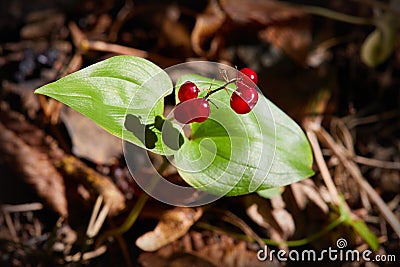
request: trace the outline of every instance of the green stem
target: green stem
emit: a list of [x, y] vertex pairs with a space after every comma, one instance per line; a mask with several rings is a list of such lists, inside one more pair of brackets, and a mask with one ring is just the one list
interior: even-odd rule
[[314, 15], [318, 15], [324, 17], [340, 21], [353, 24], [362, 25], [373, 25], [375, 24], [373, 19], [348, 15], [343, 13], [338, 12], [328, 9], [320, 7], [314, 6], [309, 6], [305, 5], [300, 7], [306, 12]]
[[302, 5], [298, 4], [288, 3], [283, 3], [288, 7], [301, 9], [307, 13], [324, 17], [352, 24], [363, 25], [375, 25], [375, 20], [372, 18], [368, 18], [360, 17], [349, 15], [342, 13], [329, 9], [317, 6]]
[[[137, 201], [124, 222], [117, 228], [111, 229], [102, 233], [96, 241], [95, 247], [99, 247], [103, 243], [105, 239], [111, 236], [118, 236], [123, 234], [129, 230], [132, 226], [134, 224], [146, 203], [149, 198], [149, 196], [147, 193], [143, 192]], [[169, 161], [164, 157], [162, 163], [157, 171], [161, 175], [169, 165]], [[151, 186], [150, 191], [152, 191], [157, 184], [157, 182]]]
[[[302, 246], [307, 244], [321, 237], [326, 234], [330, 231], [338, 226], [346, 220], [345, 216], [340, 216], [333, 221], [327, 226], [318, 232], [314, 234], [304, 238], [297, 240], [282, 241], [280, 242], [272, 240], [273, 239], [262, 238], [262, 240], [266, 245], [279, 246], [286, 246], [291, 247]], [[228, 234], [240, 239], [248, 241], [255, 241], [254, 239], [248, 236], [242, 234], [234, 233], [225, 230], [219, 227], [213, 226], [203, 222], [199, 222], [195, 225], [204, 229]]]

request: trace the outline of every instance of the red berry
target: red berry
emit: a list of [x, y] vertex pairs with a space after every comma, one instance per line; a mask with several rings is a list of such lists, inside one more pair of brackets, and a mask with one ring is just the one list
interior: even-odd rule
[[184, 124], [188, 124], [194, 122], [204, 122], [209, 116], [210, 112], [210, 108], [209, 104], [207, 100], [203, 98], [193, 98], [195, 99], [190, 99], [184, 102], [179, 103], [174, 110], [174, 116], [177, 121]]
[[190, 99], [197, 98], [198, 96], [199, 90], [197, 86], [192, 82], [190, 81], [186, 81], [185, 83], [181, 85], [179, 90], [178, 93], [178, 97], [181, 103], [182, 102], [183, 102]]
[[256, 73], [253, 69], [249, 68], [244, 68], [239, 71], [244, 74], [248, 77], [256, 84], [258, 83], [258, 77]]
[[240, 114], [244, 114], [248, 113], [253, 109], [256, 104], [258, 100], [258, 93], [256, 89], [254, 88], [249, 88], [246, 86], [238, 86], [238, 89], [233, 92], [230, 101], [230, 105], [233, 110], [237, 113]]

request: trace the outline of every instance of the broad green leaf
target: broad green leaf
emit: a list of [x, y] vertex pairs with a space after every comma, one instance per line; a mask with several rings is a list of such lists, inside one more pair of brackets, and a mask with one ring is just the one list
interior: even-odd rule
[[[191, 124], [192, 132], [190, 137], [177, 152], [175, 156], [176, 165], [180, 174], [187, 183], [196, 188], [219, 195], [239, 195], [282, 186], [301, 180], [314, 174], [311, 168], [313, 158], [308, 141], [300, 127], [282, 111], [260, 94], [258, 103], [250, 113], [243, 115], [236, 114], [229, 106], [229, 96], [224, 89], [209, 97], [212, 102], [210, 118], [205, 122]], [[212, 90], [220, 86], [225, 82], [207, 78], [197, 75], [184, 75], [178, 80], [176, 88], [185, 81], [189, 80], [195, 82], [204, 95], [212, 83]], [[235, 85], [231, 83], [228, 87], [229, 95], [235, 89]]]
[[171, 79], [163, 70], [151, 62], [142, 58], [130, 56], [116, 56], [90, 66], [44, 86], [36, 90], [35, 93], [47, 95], [67, 105], [88, 117], [110, 133], [146, 149], [144, 138], [138, 138], [138, 135], [126, 130], [124, 124], [126, 114], [130, 114], [139, 119], [138, 125], [142, 125], [146, 135], [146, 140], [150, 139], [151, 143], [148, 149], [157, 153], [172, 153], [162, 144], [161, 132], [157, 130], [150, 132], [147, 125], [154, 123], [156, 116], [162, 117], [164, 106], [164, 97], [172, 92], [173, 87]]

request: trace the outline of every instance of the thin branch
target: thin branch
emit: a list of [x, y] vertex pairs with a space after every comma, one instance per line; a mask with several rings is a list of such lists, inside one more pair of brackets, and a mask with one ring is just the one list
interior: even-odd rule
[[14, 224], [10, 215], [8, 212], [4, 212], [4, 215], [7, 227], [11, 235], [13, 241], [15, 242], [19, 242], [19, 240]]
[[400, 170], [400, 162], [397, 162], [385, 161], [369, 158], [356, 155], [352, 159], [356, 162], [360, 164], [361, 164], [374, 167], [388, 169], [396, 170]]
[[306, 132], [307, 136], [310, 142], [314, 155], [314, 157], [320, 171], [322, 177], [327, 187], [330, 196], [332, 200], [333, 204], [338, 205], [340, 204], [340, 200], [338, 192], [336, 187], [332, 179], [331, 175], [324, 159], [323, 156], [320, 145], [319, 145], [317, 137], [311, 129], [311, 125], [307, 123]]
[[1, 210], [4, 212], [11, 212], [9, 213], [18, 212], [24, 212], [40, 210], [43, 208], [43, 204], [39, 203], [30, 203], [26, 204], [10, 205], [6, 204], [1, 206]]
[[121, 54], [135, 56], [144, 58], [148, 58], [149, 54], [147, 51], [145, 51], [120, 45], [109, 43], [108, 43], [101, 41], [84, 41], [81, 45], [90, 50], [94, 50], [98, 51], [115, 53], [117, 54]]
[[108, 36], [109, 40], [113, 42], [117, 40], [118, 34], [121, 28], [127, 19], [133, 14], [134, 8], [134, 4], [133, 0], [126, 0], [124, 5], [118, 13], [116, 17], [116, 18], [111, 26], [110, 31]]

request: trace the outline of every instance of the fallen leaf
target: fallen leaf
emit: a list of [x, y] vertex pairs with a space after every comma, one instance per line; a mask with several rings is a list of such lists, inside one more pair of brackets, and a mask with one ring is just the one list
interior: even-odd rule
[[297, 62], [304, 63], [311, 43], [311, 27], [308, 14], [299, 8], [291, 7], [279, 1], [271, 0], [250, 0], [246, 1], [234, 0], [220, 0], [219, 2], [215, 1], [210, 1], [209, 5], [205, 12], [197, 17], [195, 26], [191, 37], [193, 49], [199, 55], [209, 57], [215, 57], [225, 41], [236, 38], [229, 38], [235, 36], [250, 38], [259, 38], [274, 45], [281, 50], [288, 56]]
[[90, 168], [79, 159], [72, 156], [65, 156], [64, 151], [60, 149], [56, 141], [51, 137], [46, 134], [43, 130], [28, 122], [23, 115], [12, 110], [5, 103], [1, 102], [0, 107], [1, 114], [0, 118], [0, 122], [4, 124], [10, 130], [16, 134], [25, 144], [45, 157], [49, 159], [50, 163], [64, 173], [64, 179], [72, 179], [85, 186], [88, 190], [96, 195], [100, 194], [103, 195], [105, 202], [112, 203], [110, 210], [110, 215], [115, 215], [125, 208], [125, 198], [109, 177], [100, 174], [91, 168]]
[[310, 25], [309, 21], [303, 18], [295, 18], [285, 23], [273, 25], [268, 27], [264, 30], [259, 33], [260, 38], [272, 44], [276, 47], [284, 52], [287, 56], [296, 61], [300, 63], [304, 62], [310, 49], [311, 39]]
[[[196, 19], [196, 23], [192, 32], [191, 37], [191, 41], [194, 52], [201, 56], [205, 56], [209, 58], [215, 57], [218, 51], [220, 44], [220, 38], [214, 37], [224, 24], [226, 17], [225, 13], [221, 9], [216, 0], [212, 0], [203, 14], [198, 15]], [[207, 49], [204, 47], [210, 47]]]
[[154, 230], [147, 233], [139, 237], [136, 241], [136, 245], [141, 249], [145, 251], [155, 251], [168, 244], [176, 240], [184, 235], [197, 220], [201, 217], [202, 213], [202, 209], [198, 208], [187, 208], [177, 207], [173, 209], [165, 212], [161, 217], [159, 222]]
[[[242, 267], [246, 266], [259, 267], [266, 266], [266, 262], [258, 260], [257, 255], [258, 248], [251, 248], [252, 244], [241, 240], [239, 241], [230, 236], [223, 234], [218, 234], [206, 231], [201, 233], [192, 231], [187, 233], [181, 238], [163, 247], [156, 252], [152, 253], [148, 252], [142, 253], [139, 257], [139, 263], [145, 267], [150, 266], [154, 267], [175, 266], [201, 266]], [[281, 266], [274, 256], [273, 260], [268, 262], [268, 266], [273, 267]], [[200, 245], [190, 245], [192, 244], [202, 244]]]
[[[47, 154], [43, 153], [28, 145], [12, 131], [8, 129], [0, 121], [0, 143], [2, 144], [0, 147], [1, 161], [1, 165], [12, 168], [11, 172], [13, 172], [23, 182], [32, 186], [37, 194], [55, 211], [63, 217], [68, 217], [67, 202], [65, 194], [65, 189], [63, 177], [59, 174], [48, 158]], [[4, 179], [12, 179], [12, 177], [1, 177]]]
[[113, 157], [118, 157], [122, 152], [122, 143], [120, 139], [110, 134], [93, 122], [93, 121], [72, 109], [66, 108], [62, 109], [60, 117], [65, 124], [72, 140], [72, 153], [78, 157], [89, 159], [97, 164], [108, 164]]
[[110, 204], [109, 214], [113, 216], [117, 215], [119, 212], [125, 208], [125, 198], [122, 193], [111, 180], [109, 177], [100, 174], [93, 169], [89, 167], [77, 158], [72, 156], [64, 156], [62, 160], [58, 161], [56, 164], [57, 168], [66, 176], [73, 179], [84, 186], [91, 191], [101, 195], [104, 197], [104, 202]]

